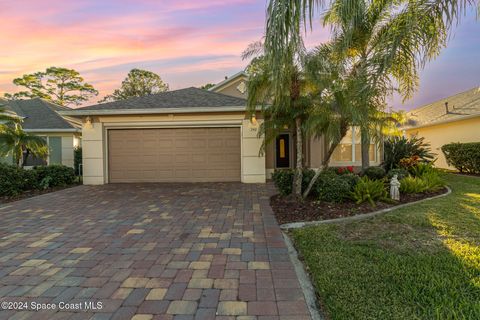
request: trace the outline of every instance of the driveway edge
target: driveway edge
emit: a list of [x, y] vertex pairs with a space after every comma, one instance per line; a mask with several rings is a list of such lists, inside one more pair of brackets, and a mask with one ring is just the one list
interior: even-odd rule
[[280, 225], [281, 230], [285, 230], [296, 229], [310, 226], [314, 226], [324, 224], [338, 223], [361, 220], [373, 217], [379, 215], [391, 212], [398, 209], [403, 208], [420, 203], [447, 196], [451, 194], [452, 190], [446, 185], [447, 192], [446, 193], [416, 201], [407, 203], [392, 207], [368, 213], [364, 214], [355, 215], [355, 216], [333, 219], [324, 220], [316, 221], [300, 222], [288, 223]]
[[305, 297], [305, 301], [309, 310], [312, 320], [324, 320], [326, 319], [318, 307], [317, 303], [317, 299], [313, 285], [307, 273], [304, 268], [302, 262], [298, 258], [298, 253], [293, 244], [291, 240], [285, 232], [282, 232], [284, 239], [288, 252], [291, 261], [293, 265], [302, 290]]

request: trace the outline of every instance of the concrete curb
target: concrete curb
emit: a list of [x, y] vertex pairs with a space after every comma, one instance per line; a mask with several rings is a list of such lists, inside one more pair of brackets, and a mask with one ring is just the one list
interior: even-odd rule
[[302, 262], [298, 258], [298, 253], [294, 247], [292, 242], [286, 233], [282, 233], [285, 241], [290, 259], [293, 265], [302, 290], [304, 294], [306, 303], [308, 307], [312, 320], [324, 320], [326, 319], [320, 310], [317, 305], [317, 300], [314, 288], [307, 273], [304, 268]]
[[355, 216], [334, 219], [315, 221], [301, 222], [289, 223], [280, 225], [281, 230], [286, 230], [302, 228], [304, 227], [325, 224], [338, 223], [361, 220], [373, 217], [379, 215], [383, 214], [388, 213], [397, 209], [403, 208], [420, 203], [447, 196], [451, 194], [452, 190], [446, 185], [447, 192], [443, 194], [413, 202], [411, 202], [388, 208], [364, 214], [355, 215]]

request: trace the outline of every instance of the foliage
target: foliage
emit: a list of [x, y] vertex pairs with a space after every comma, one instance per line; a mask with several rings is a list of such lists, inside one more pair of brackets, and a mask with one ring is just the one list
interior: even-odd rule
[[330, 167], [338, 174], [349, 174], [354, 173], [354, 169], [353, 166], [347, 166], [345, 167]]
[[366, 176], [371, 179], [374, 180], [378, 180], [382, 179], [386, 176], [386, 172], [384, 168], [380, 167], [376, 167], [372, 166], [367, 168], [362, 171], [362, 176]]
[[22, 167], [27, 156], [31, 154], [37, 157], [44, 158], [48, 155], [48, 147], [46, 141], [42, 137], [31, 134], [24, 131], [20, 123], [12, 123], [14, 124], [0, 126], [0, 156], [7, 156], [12, 155], [15, 162], [18, 167]]
[[427, 163], [419, 162], [414, 166], [410, 167], [410, 168], [409, 172], [414, 176], [416, 177], [425, 175], [432, 172], [437, 173], [437, 169], [435, 169], [432, 163]]
[[136, 69], [132, 69], [124, 80], [123, 80], [120, 88], [115, 90], [111, 95], [108, 95], [98, 102], [103, 102], [123, 100], [134, 97], [140, 97], [168, 91], [169, 87], [161, 78], [158, 74], [146, 70]]
[[319, 198], [319, 200], [323, 201], [328, 202], [340, 203], [346, 200], [349, 196], [352, 188], [349, 181], [342, 176], [336, 175], [327, 174], [317, 180], [320, 180], [317, 187]]
[[44, 189], [52, 187], [65, 186], [75, 183], [75, 173], [73, 168], [62, 165], [51, 165], [47, 166], [37, 166], [32, 169], [37, 173], [39, 183]]
[[98, 91], [90, 84], [85, 82], [78, 72], [72, 69], [56, 67], [51, 67], [43, 71], [30, 74], [26, 74], [19, 78], [14, 79], [13, 83], [18, 86], [24, 87], [27, 89], [13, 94], [5, 94], [6, 99], [38, 98], [42, 98], [62, 106], [67, 106], [71, 104], [78, 105], [94, 96], [98, 95]]
[[1, 127], [8, 124], [17, 123], [21, 121], [20, 118], [6, 110], [4, 106], [1, 103], [0, 105], [0, 127]]
[[208, 90], [215, 86], [216, 85], [212, 83], [208, 83], [206, 84], [201, 86], [200, 89], [207, 90]]
[[439, 171], [432, 167], [425, 166], [421, 169], [417, 169], [417, 175], [413, 176], [409, 176], [405, 178], [400, 181], [400, 191], [403, 193], [420, 193], [430, 191], [436, 191], [440, 189], [445, 186], [445, 182], [441, 175]]
[[292, 239], [311, 276], [318, 297], [322, 297], [322, 309], [327, 319], [393, 319], [400, 320], [423, 319], [480, 319], [478, 276], [480, 272], [480, 221], [477, 216], [480, 209], [480, 198], [476, 195], [480, 189], [480, 179], [455, 175], [447, 175], [448, 182], [454, 192], [449, 196], [410, 206], [375, 218], [346, 223], [328, 224], [291, 230]]
[[415, 167], [420, 163], [420, 159], [417, 155], [406, 158], [402, 158], [400, 161], [399, 166], [404, 169], [408, 171]]
[[2, 163], [0, 163], [0, 196], [14, 196], [19, 194], [24, 191], [36, 188], [37, 184], [37, 179], [36, 172], [29, 170], [24, 170], [15, 166]]
[[424, 181], [421, 177], [417, 177], [407, 176], [407, 177], [401, 180], [400, 183], [400, 192], [408, 194], [425, 192], [427, 190], [427, 186], [426, 181]]
[[391, 169], [387, 174], [388, 181], [392, 179], [394, 175], [397, 175], [397, 179], [400, 180], [401, 180], [408, 176], [409, 174], [409, 172], [405, 169], [400, 168], [396, 169]]
[[377, 201], [384, 201], [388, 199], [388, 195], [383, 180], [372, 180], [366, 176], [361, 178], [355, 186], [351, 195], [352, 199], [358, 204], [369, 202], [374, 208]]
[[386, 139], [384, 143], [384, 159], [383, 166], [388, 172], [392, 169], [400, 168], [400, 160], [417, 156], [419, 160], [426, 162], [432, 161], [434, 159], [434, 155], [431, 151], [430, 144], [426, 143], [425, 142], [423, 137], [419, 138], [415, 136], [410, 138], [393, 136]]
[[[293, 188], [293, 181], [295, 173], [293, 169], [278, 169], [273, 172], [272, 177], [274, 183], [281, 195], [286, 196], [292, 194]], [[310, 169], [303, 169], [302, 178], [302, 188], [306, 188], [314, 174], [314, 171]]]
[[460, 172], [480, 174], [480, 142], [474, 142], [472, 143], [453, 143], [442, 146], [442, 151], [444, 154], [449, 165], [454, 167]]
[[74, 167], [75, 173], [77, 176], [81, 175], [80, 168], [80, 167], [82, 164], [83, 159], [82, 156], [82, 148], [80, 147], [76, 147], [74, 150]]

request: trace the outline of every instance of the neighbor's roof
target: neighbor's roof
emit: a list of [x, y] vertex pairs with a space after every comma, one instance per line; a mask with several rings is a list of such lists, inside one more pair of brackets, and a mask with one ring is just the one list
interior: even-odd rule
[[77, 130], [78, 128], [73, 125], [56, 112], [58, 111], [69, 110], [69, 108], [60, 106], [39, 98], [24, 100], [2, 100], [0, 103], [5, 105], [6, 109], [11, 111], [23, 118], [22, 127], [27, 130], [41, 130], [45, 131], [50, 130], [67, 130], [65, 131]]
[[158, 108], [187, 108], [210, 107], [226, 107], [233, 106], [237, 107], [246, 105], [246, 100], [193, 87], [171, 91], [123, 100], [99, 104], [85, 107], [76, 110], [93, 110], [116, 109], [135, 109]]
[[214, 86], [207, 90], [215, 92], [217, 90], [223, 87], [238, 78], [243, 77], [248, 78], [248, 74], [244, 71], [241, 71], [231, 76], [220, 82]]
[[[428, 126], [465, 119], [473, 117], [480, 116], [480, 88], [476, 87], [469, 90], [437, 101], [413, 110], [407, 113], [407, 122], [405, 129]], [[448, 113], [447, 110], [446, 103], [448, 103]]]

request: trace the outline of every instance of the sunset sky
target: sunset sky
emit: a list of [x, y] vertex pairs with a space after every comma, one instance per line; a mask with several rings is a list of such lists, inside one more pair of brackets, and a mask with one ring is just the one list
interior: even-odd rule
[[[100, 96], [89, 102], [95, 102], [118, 86], [129, 70], [133, 68], [142, 68], [158, 73], [173, 89], [219, 82], [227, 75], [232, 75], [245, 67], [247, 63], [239, 56], [249, 43], [259, 40], [264, 32], [264, 27], [266, 0], [204, 0], [200, 1], [174, 0], [78, 0], [74, 1], [56, 0], [36, 1], [32, 0], [2, 1], [0, 3], [0, 94], [19, 90], [11, 83], [14, 78], [27, 73], [43, 70], [50, 66], [66, 67], [78, 70], [87, 81], [100, 91]], [[395, 98], [392, 103], [396, 108], [408, 109], [480, 85], [480, 23], [470, 11], [455, 31], [448, 47], [437, 60], [427, 65], [421, 76], [421, 87], [414, 99], [403, 105]], [[314, 32], [307, 36], [308, 47], [329, 39], [329, 31], [318, 23], [314, 27]]]

